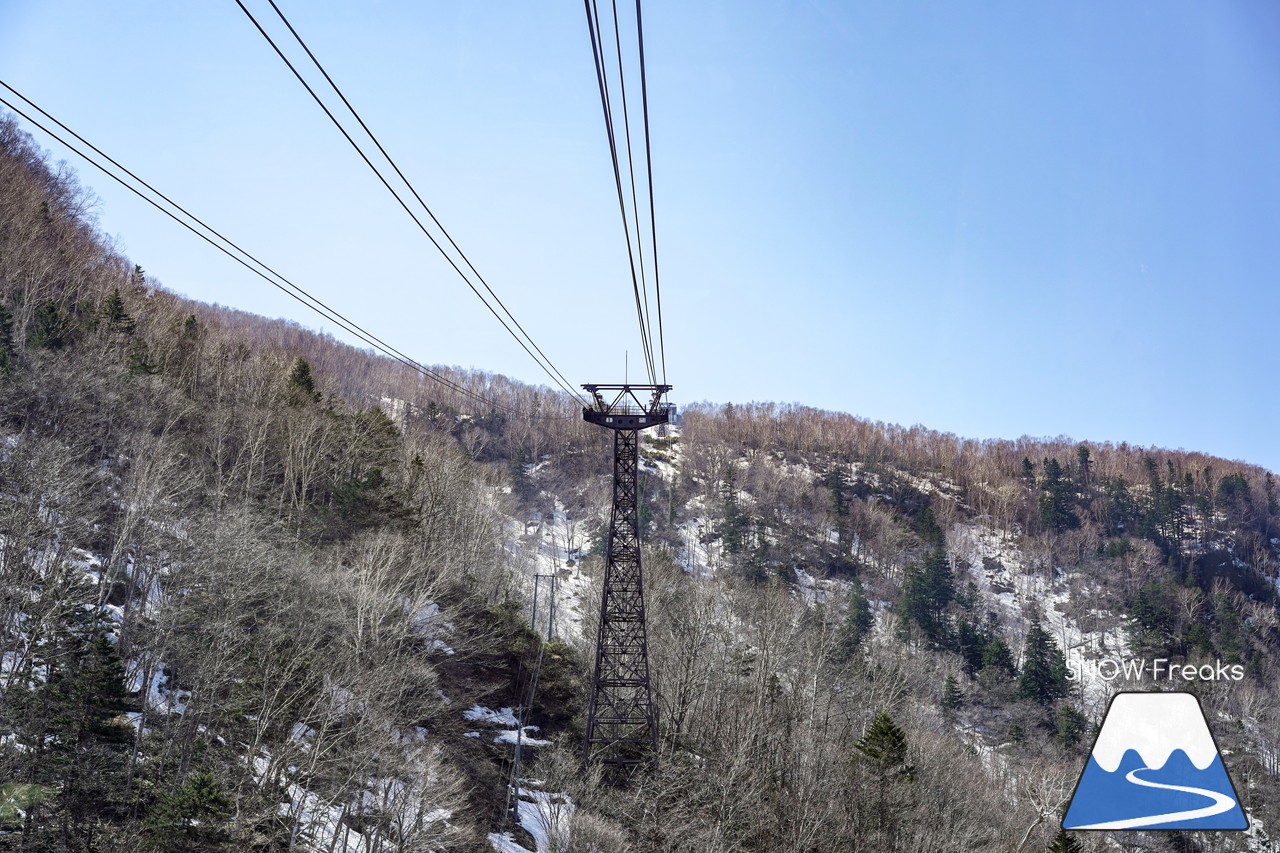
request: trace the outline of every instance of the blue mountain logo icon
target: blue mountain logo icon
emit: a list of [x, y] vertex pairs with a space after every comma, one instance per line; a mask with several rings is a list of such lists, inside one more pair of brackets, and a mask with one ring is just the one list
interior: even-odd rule
[[1115, 695], [1061, 826], [1067, 830], [1116, 830], [1139, 829], [1172, 830], [1245, 830], [1249, 825], [1210, 731], [1197, 697], [1189, 693], [1134, 692]]

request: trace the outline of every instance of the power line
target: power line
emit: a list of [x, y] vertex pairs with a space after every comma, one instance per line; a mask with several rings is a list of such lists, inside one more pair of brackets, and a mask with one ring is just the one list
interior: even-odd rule
[[651, 343], [641, 304], [640, 289], [623, 191], [610, 96], [607, 70], [604, 63], [604, 46], [598, 20], [598, 11], [593, 0], [584, 0], [592, 46], [593, 56], [615, 180], [615, 184], [624, 230], [642, 345], [642, 351], [651, 381], [654, 381], [651, 356]]
[[616, 0], [611, 0], [612, 7], [614, 38], [618, 67], [619, 91], [622, 103], [624, 140], [626, 145], [626, 156], [634, 225], [640, 277], [644, 299], [644, 321], [649, 343], [648, 350], [651, 383], [656, 383], [656, 377], [654, 373], [652, 339], [652, 327], [645, 270], [644, 245], [641, 232], [639, 204], [637, 198], [635, 173], [625, 74], [625, 68], [622, 57], [622, 48]]
[[[475, 402], [521, 416], [529, 414], [485, 397], [424, 366], [380, 339], [306, 291], [207, 224], [85, 139], [7, 83], [0, 79], [2, 86], [107, 161], [226, 245], [222, 245], [136, 188], [5, 98], [0, 97], [0, 102], [76, 154], [128, 190], [265, 281], [390, 358], [440, 383]], [[557, 416], [537, 415], [541, 418], [552, 418]]]
[[271, 6], [368, 136], [462, 260], [519, 331], [519, 336], [483, 295], [458, 264], [423, 223], [314, 90], [241, 0], [235, 1], [259, 32], [374, 174], [472, 291], [523, 349], [560, 388], [579, 400], [585, 406], [586, 402], [538, 346], [493, 291], [466, 255], [458, 246], [357, 112], [273, 0], [269, 0]]
[[[332, 78], [284, 14], [273, 0], [268, 0], [273, 9], [364, 131], [404, 184], [478, 280], [539, 354], [564, 382], [569, 382], [533, 340], [493, 290], [468, 257], [457, 244], [425, 202], [412, 184]], [[583, 399], [576, 391], [569, 389], [574, 396]]]
[[[665, 385], [665, 344], [662, 332], [660, 294], [657, 284], [656, 217], [653, 200], [652, 163], [648, 115], [647, 83], [644, 65], [642, 25], [638, 3], [636, 24], [640, 59], [643, 122], [639, 133], [632, 132], [620, 23], [616, 0], [609, 0], [608, 8], [612, 14], [613, 45], [617, 68], [617, 91], [621, 100], [622, 114], [620, 123], [614, 112], [607, 47], [597, 0], [584, 0], [597, 81], [610, 151], [620, 212], [622, 217], [645, 363], [651, 382], [657, 385], [657, 371], [653, 343], [654, 337], [649, 302], [649, 293], [644, 230], [642, 226], [639, 196], [636, 186], [636, 166], [632, 138], [639, 135], [644, 141], [649, 234], [649, 264], [652, 268], [659, 319], [659, 349]], [[625, 160], [631, 205], [629, 211], [622, 177], [623, 155], [618, 152], [620, 144], [626, 145]]]
[[659, 351], [661, 358], [662, 384], [666, 384], [665, 344], [663, 330], [661, 294], [658, 264], [652, 161], [650, 139], [646, 68], [644, 46], [641, 0], [636, 0], [636, 15], [644, 133], [646, 168], [649, 198], [651, 251], [658, 321], [659, 343]]

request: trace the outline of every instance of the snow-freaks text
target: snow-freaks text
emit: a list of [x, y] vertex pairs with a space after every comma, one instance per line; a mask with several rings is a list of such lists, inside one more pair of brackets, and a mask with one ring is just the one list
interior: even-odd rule
[[1068, 661], [1067, 679], [1071, 681], [1078, 681], [1085, 672], [1109, 682], [1119, 678], [1130, 680], [1177, 681], [1241, 681], [1244, 676], [1244, 667], [1240, 664], [1228, 665], [1219, 660], [1201, 665], [1171, 663], [1168, 659], [1161, 658], [1152, 660], [1107, 658], [1094, 661]]

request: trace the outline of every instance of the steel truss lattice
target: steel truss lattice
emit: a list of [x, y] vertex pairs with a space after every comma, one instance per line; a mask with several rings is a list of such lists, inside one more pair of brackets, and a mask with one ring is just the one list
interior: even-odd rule
[[[597, 401], [594, 408], [584, 409], [584, 420], [614, 430], [614, 485], [610, 525], [608, 533], [595, 667], [588, 709], [583, 758], [584, 767], [593, 762], [603, 765], [606, 782], [626, 785], [637, 767], [655, 758], [657, 734], [651, 693], [638, 522], [638, 438], [640, 429], [667, 423], [671, 407], [658, 401], [670, 386], [613, 386], [585, 385]], [[620, 392], [612, 401], [606, 401], [600, 394], [601, 389]], [[643, 403], [635, 392], [652, 392], [652, 399]]]

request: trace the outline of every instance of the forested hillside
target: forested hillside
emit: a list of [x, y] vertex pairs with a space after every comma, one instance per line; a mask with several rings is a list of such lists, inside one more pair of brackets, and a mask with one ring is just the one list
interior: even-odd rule
[[[1280, 490], [1269, 471], [1194, 453], [1060, 440], [975, 441], [793, 405], [685, 406], [679, 427], [642, 437], [642, 486], [650, 650], [660, 727], [660, 762], [629, 789], [611, 789], [577, 772], [611, 465], [608, 440], [563, 395], [489, 375], [439, 367], [453, 382], [496, 403], [488, 408], [399, 364], [287, 323], [193, 302], [168, 292], [94, 230], [90, 198], [67, 169], [51, 167], [12, 120], [0, 125], [0, 851], [48, 851], [711, 851], [1117, 850], [1100, 833], [1054, 838], [1110, 694], [1126, 686], [1196, 691], [1253, 824], [1248, 833], [1128, 833], [1125, 849], [1188, 851], [1270, 850], [1280, 819], [1280, 703], [1278, 696]], [[1188, 680], [1107, 678], [1101, 662], [1157, 658], [1232, 675]], [[559, 578], [555, 632], [529, 627], [535, 572]], [[507, 793], [515, 732], [531, 740], [516, 804]]]

